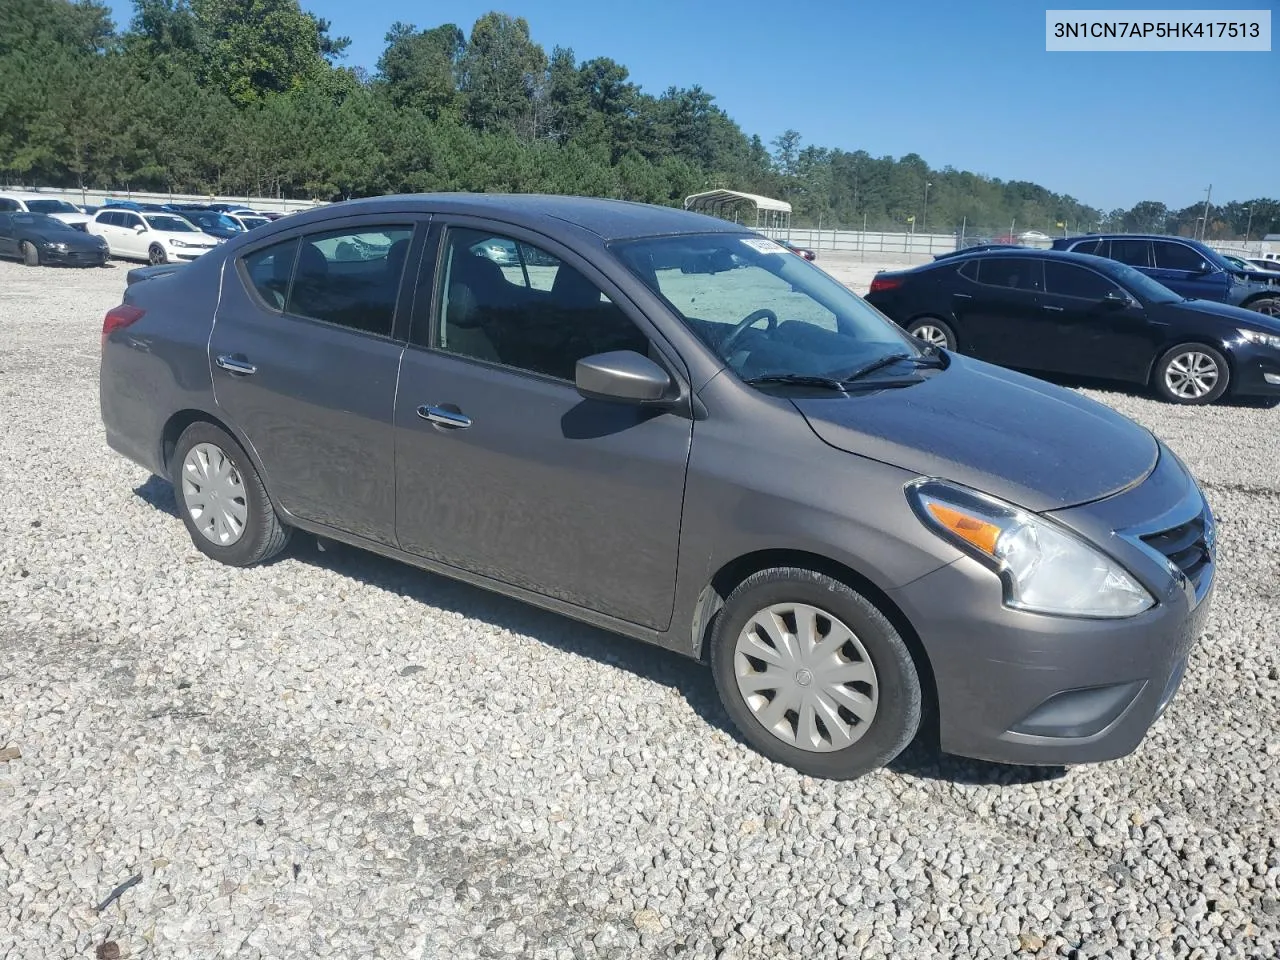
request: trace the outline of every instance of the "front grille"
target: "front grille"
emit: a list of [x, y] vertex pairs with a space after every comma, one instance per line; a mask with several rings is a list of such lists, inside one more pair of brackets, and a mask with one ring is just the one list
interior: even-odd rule
[[1198, 593], [1203, 576], [1212, 562], [1211, 540], [1213, 535], [1207, 508], [1201, 514], [1188, 522], [1161, 532], [1146, 535], [1141, 538], [1145, 543], [1163, 555], [1186, 576]]

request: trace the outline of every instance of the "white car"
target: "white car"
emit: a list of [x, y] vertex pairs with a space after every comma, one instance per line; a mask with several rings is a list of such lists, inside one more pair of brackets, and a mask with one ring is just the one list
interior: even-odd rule
[[84, 231], [91, 218], [86, 215], [76, 206], [65, 200], [40, 194], [14, 193], [0, 193], [0, 212], [25, 212], [45, 214]]
[[130, 210], [122, 208], [106, 208], [98, 211], [88, 225], [88, 232], [101, 236], [107, 241], [111, 256], [123, 259], [144, 260], [154, 265], [178, 262], [188, 262], [217, 247], [223, 241], [201, 231], [186, 219], [174, 213]]
[[246, 231], [269, 224], [271, 220], [251, 210], [238, 210], [223, 214], [238, 224]]

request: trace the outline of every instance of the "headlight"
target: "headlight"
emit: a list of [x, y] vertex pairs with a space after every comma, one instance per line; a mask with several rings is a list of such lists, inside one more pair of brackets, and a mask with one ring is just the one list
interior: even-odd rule
[[1242, 328], [1237, 331], [1244, 340], [1255, 344], [1269, 346], [1273, 348], [1280, 349], [1280, 336], [1274, 335], [1252, 330]]
[[1121, 618], [1133, 616], [1153, 606], [1156, 600], [1120, 565], [1064, 527], [1004, 502], [946, 482], [925, 479], [907, 486], [907, 495], [918, 517], [934, 532], [993, 569], [1004, 583], [1004, 604], [1017, 609], [1044, 614], [1091, 618]]
[[172, 246], [184, 248], [190, 246], [187, 242], [180, 240], [174, 239], [169, 241]]
[[61, 252], [66, 252], [68, 249], [68, 244], [64, 242], [49, 242], [48, 247], [53, 250]]

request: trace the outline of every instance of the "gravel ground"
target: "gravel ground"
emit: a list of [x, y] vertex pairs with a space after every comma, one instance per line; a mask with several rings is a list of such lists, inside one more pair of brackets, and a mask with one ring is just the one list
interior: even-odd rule
[[[1277, 957], [1280, 939], [1280, 410], [1234, 407], [1182, 410], [1126, 393], [1089, 391], [1158, 431], [1203, 479], [1221, 521], [1221, 573], [1214, 613], [1177, 701], [1133, 756], [1108, 764], [1059, 770], [1008, 768], [910, 752], [890, 769], [850, 785], [815, 781], [765, 761], [730, 735], [707, 672], [678, 657], [356, 551], [323, 552], [301, 537], [284, 559], [259, 569], [231, 570], [201, 558], [175, 516], [170, 488], [107, 450], [98, 420], [96, 367], [101, 314], [119, 299], [124, 267], [70, 273], [0, 263], [0, 762], [0, 956], [24, 960], [103, 956], [140, 957], [634, 958], [993, 957]], [[141, 879], [103, 907], [114, 888]]]

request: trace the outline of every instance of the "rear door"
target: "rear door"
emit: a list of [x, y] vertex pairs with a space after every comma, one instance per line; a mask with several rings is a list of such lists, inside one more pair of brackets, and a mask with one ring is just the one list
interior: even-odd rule
[[1145, 309], [1109, 278], [1082, 265], [1047, 260], [1044, 264], [1045, 290], [1042, 296], [1042, 307], [1054, 324], [1046, 370], [1081, 376], [1141, 382], [1145, 380], [1157, 346], [1164, 338], [1164, 325], [1152, 322]]
[[1042, 369], [1047, 350], [1045, 346], [1045, 331], [1052, 327], [1041, 314], [1037, 297], [1043, 285], [1041, 262], [1032, 258], [996, 256], [976, 259], [961, 268], [960, 275], [965, 281], [953, 296], [953, 309], [960, 328], [957, 332], [962, 351], [987, 361], [1005, 366]]
[[386, 544], [394, 543], [394, 453], [392, 427], [397, 374], [404, 338], [403, 289], [406, 264], [420, 245], [425, 222], [414, 216], [363, 216], [334, 221], [259, 243], [228, 263], [210, 344], [210, 361], [217, 405], [257, 454], [269, 491], [280, 506], [297, 517]]
[[1228, 275], [1211, 264], [1200, 251], [1186, 244], [1173, 240], [1156, 240], [1152, 242], [1154, 266], [1148, 273], [1154, 279], [1183, 296], [1219, 301], [1225, 300], [1229, 281]]

